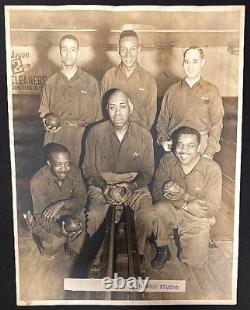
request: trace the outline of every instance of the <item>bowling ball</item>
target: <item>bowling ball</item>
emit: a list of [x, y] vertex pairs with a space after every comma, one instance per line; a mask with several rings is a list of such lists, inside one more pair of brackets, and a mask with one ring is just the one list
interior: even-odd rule
[[78, 218], [75, 217], [71, 215], [63, 215], [58, 221], [59, 226], [60, 224], [61, 231], [65, 237], [70, 238], [68, 239], [73, 240], [83, 231], [84, 227], [82, 221]]
[[169, 192], [179, 192], [180, 190], [180, 188], [177, 183], [176, 183], [172, 181], [167, 181], [169, 182], [165, 182], [163, 185], [163, 188]]
[[108, 192], [108, 196], [118, 204], [121, 203], [121, 202], [126, 195], [126, 188], [121, 186], [112, 186]]
[[60, 117], [58, 115], [51, 113], [50, 113], [46, 115], [45, 118], [45, 122], [46, 126], [56, 127], [60, 127], [61, 123]]

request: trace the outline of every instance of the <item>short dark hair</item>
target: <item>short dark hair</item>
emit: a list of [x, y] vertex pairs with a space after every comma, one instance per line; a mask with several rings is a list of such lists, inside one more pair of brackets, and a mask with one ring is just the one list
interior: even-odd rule
[[46, 160], [52, 161], [52, 154], [59, 153], [65, 153], [69, 155], [70, 157], [70, 153], [69, 151], [64, 145], [57, 143], [50, 143], [46, 145], [45, 144], [44, 151]]
[[120, 35], [119, 43], [124, 37], [133, 37], [137, 38], [137, 39], [139, 43], [139, 39], [138, 36], [136, 32], [132, 30], [124, 30]]
[[117, 92], [121, 92], [125, 94], [125, 95], [130, 101], [130, 98], [128, 94], [124, 91], [120, 89], [116, 88], [112, 88], [110, 89], [103, 94], [102, 101], [102, 110], [104, 118], [107, 119], [109, 118], [107, 110], [108, 110], [108, 105], [110, 97]]
[[181, 134], [184, 134], [195, 135], [199, 146], [201, 140], [201, 136], [198, 130], [195, 129], [191, 127], [185, 126], [181, 126], [174, 131], [171, 136], [172, 140], [172, 150], [174, 151], [178, 142], [178, 140]]
[[77, 42], [78, 50], [79, 48], [79, 42], [77, 38], [73, 35], [69, 34], [65, 35], [60, 39], [59, 46], [60, 50], [61, 48], [61, 44], [63, 40], [68, 39], [73, 40]]
[[197, 46], [192, 46], [190, 47], [184, 51], [183, 55], [183, 59], [185, 59], [186, 54], [188, 51], [194, 49], [192, 50], [197, 50], [200, 54], [201, 59], [204, 59], [204, 53], [203, 49]]
[[105, 96], [107, 101], [106, 103], [106, 107], [108, 106], [109, 100], [111, 96], [117, 92], [121, 92], [122, 93], [126, 96], [128, 100], [130, 100], [129, 95], [124, 91], [120, 89], [116, 88], [112, 88], [108, 90], [104, 95]]

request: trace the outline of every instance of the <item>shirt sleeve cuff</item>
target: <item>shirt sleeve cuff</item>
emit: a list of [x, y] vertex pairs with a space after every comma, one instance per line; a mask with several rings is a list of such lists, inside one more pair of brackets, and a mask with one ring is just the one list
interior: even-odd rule
[[106, 185], [106, 182], [104, 178], [100, 175], [98, 176], [91, 177], [89, 178], [89, 182], [92, 186], [93, 185], [97, 187], [99, 187], [103, 189]]
[[137, 189], [142, 187], [146, 186], [144, 178], [141, 174], [138, 174], [134, 180], [133, 181], [136, 185]]

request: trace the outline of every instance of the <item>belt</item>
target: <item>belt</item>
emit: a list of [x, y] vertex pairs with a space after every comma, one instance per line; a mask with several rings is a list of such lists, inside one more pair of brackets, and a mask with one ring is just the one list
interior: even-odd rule
[[87, 125], [88, 124], [83, 121], [71, 120], [62, 120], [61, 122], [61, 126], [66, 127], [86, 127]]

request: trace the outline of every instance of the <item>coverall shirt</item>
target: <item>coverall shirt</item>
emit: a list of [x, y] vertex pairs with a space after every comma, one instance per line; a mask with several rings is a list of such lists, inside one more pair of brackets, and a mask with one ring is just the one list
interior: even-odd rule
[[100, 173], [103, 172], [112, 172], [118, 174], [132, 172], [138, 173], [134, 180], [138, 187], [132, 195], [134, 201], [130, 206], [134, 212], [135, 223], [137, 238], [138, 250], [139, 254], [143, 255], [147, 237], [151, 237], [154, 219], [151, 194], [148, 190], [147, 186], [153, 176], [154, 168], [154, 153], [152, 139], [151, 135], [148, 130], [134, 123], [130, 123], [121, 143], [117, 137], [110, 121], [106, 121], [93, 127], [87, 136], [85, 156], [83, 164], [83, 172], [88, 181], [89, 187], [88, 191], [90, 202], [88, 217], [88, 232], [92, 235], [95, 233], [105, 218], [107, 210], [109, 206], [106, 201], [102, 189], [105, 184], [104, 180]]
[[127, 93], [134, 107], [133, 112], [130, 118], [130, 122], [135, 122], [140, 125], [150, 130], [155, 120], [157, 109], [157, 85], [155, 79], [152, 74], [145, 70], [145, 69], [138, 65], [134, 71], [128, 79], [126, 75], [123, 71], [121, 65], [109, 69], [104, 75], [102, 80], [101, 89], [102, 95], [107, 91], [112, 88], [117, 88]]
[[30, 183], [30, 187], [33, 204], [33, 211], [37, 222], [33, 227], [32, 233], [39, 238], [42, 246], [40, 250], [46, 254], [52, 255], [57, 251], [61, 244], [65, 242], [65, 239], [62, 235], [56, 222], [52, 220], [51, 225], [46, 225], [41, 218], [42, 213], [46, 208], [55, 203], [64, 200], [64, 206], [60, 213], [65, 214], [65, 213], [70, 214], [83, 220], [83, 209], [86, 203], [87, 194], [80, 171], [80, 170], [72, 164], [71, 169], [67, 174], [66, 177], [61, 186], [59, 185], [57, 180], [51, 172], [50, 168], [46, 165], [39, 170], [33, 177]]
[[41, 102], [39, 110], [40, 116], [43, 117], [49, 113], [57, 114], [61, 120], [61, 129], [55, 133], [46, 132], [44, 140], [44, 145], [53, 142], [65, 145], [71, 153], [71, 161], [78, 166], [81, 153], [82, 137], [86, 126], [91, 123], [98, 121], [102, 118], [101, 107], [100, 93], [97, 81], [90, 75], [79, 68], [75, 74], [70, 80], [60, 71], [56, 73], [46, 80], [45, 84], [42, 91]]
[[[158, 223], [157, 244], [160, 246], [168, 243], [168, 238], [172, 229], [177, 227], [180, 235], [181, 249], [181, 259], [190, 266], [199, 268], [206, 264], [208, 259], [209, 229], [210, 231], [210, 219], [214, 216], [221, 205], [222, 177], [221, 170], [217, 163], [209, 159], [201, 157], [198, 163], [189, 174], [185, 174], [174, 154], [169, 152], [164, 155], [156, 172], [153, 187], [153, 195], [155, 200], [160, 202], [155, 204], [158, 217]], [[188, 202], [197, 199], [205, 200], [206, 205], [208, 209], [206, 217], [200, 218], [193, 215], [182, 209], [186, 201], [180, 200], [175, 201], [166, 199], [163, 195], [162, 188], [163, 184], [168, 181], [174, 181], [189, 194]]]
[[158, 132], [158, 142], [160, 143], [171, 139], [172, 132], [181, 126], [188, 126], [197, 129], [201, 134], [201, 140], [202, 152], [212, 158], [214, 154], [220, 150], [220, 144], [219, 144], [223, 122], [224, 110], [222, 100], [217, 87], [211, 83], [201, 79], [190, 88], [185, 79], [171, 86], [166, 92], [163, 99], [159, 116], [156, 128]]

